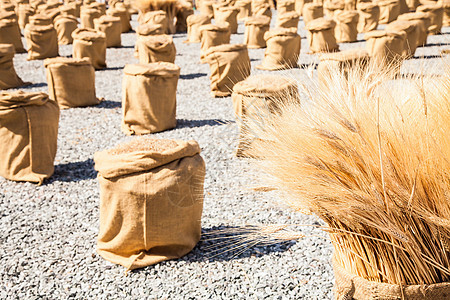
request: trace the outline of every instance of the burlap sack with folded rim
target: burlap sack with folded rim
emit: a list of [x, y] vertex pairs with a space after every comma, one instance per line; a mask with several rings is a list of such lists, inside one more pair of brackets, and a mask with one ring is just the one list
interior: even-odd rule
[[250, 17], [246, 19], [245, 23], [244, 42], [247, 46], [247, 48], [266, 48], [266, 42], [264, 38], [265, 33], [269, 31], [270, 27], [270, 23], [271, 19], [266, 16], [253, 16], [255, 17]]
[[27, 24], [25, 28], [24, 34], [28, 48], [28, 53], [27, 60], [36, 60], [54, 57], [58, 56], [58, 40], [57, 33], [53, 26], [51, 25], [44, 26]]
[[345, 6], [345, 2], [340, 0], [324, 0], [323, 3], [323, 7], [324, 15], [329, 17], [331, 18], [334, 16], [335, 12], [339, 11], [344, 10]]
[[420, 29], [415, 21], [397, 20], [390, 23], [386, 26], [385, 30], [389, 31], [398, 32], [402, 31], [406, 33], [405, 48], [404, 46], [403, 57], [406, 59], [412, 58], [414, 55], [419, 42]]
[[157, 11], [152, 11], [144, 13], [141, 13], [138, 18], [138, 23], [142, 25], [143, 24], [150, 24], [161, 25], [162, 27], [163, 32], [161, 33], [168, 33], [168, 20], [166, 12], [165, 12], [161, 10]]
[[358, 33], [357, 28], [359, 17], [358, 11], [346, 10], [344, 11], [336, 12], [334, 18], [336, 22], [335, 33], [335, 38], [338, 43], [353, 42], [357, 41], [357, 35]]
[[122, 47], [121, 39], [121, 35], [122, 31], [121, 26], [122, 23], [120, 17], [117, 17], [106, 15], [94, 20], [95, 30], [100, 31], [104, 33], [106, 38], [106, 47]]
[[64, 5], [60, 7], [59, 6], [60, 13], [61, 15], [77, 17], [77, 15], [76, 6], [72, 4], [73, 5], [68, 5], [71, 3], [69, 3]]
[[29, 19], [34, 13], [34, 9], [29, 5], [22, 4], [20, 5], [19, 5], [17, 13], [18, 18], [18, 22], [20, 29], [24, 29], [27, 24], [29, 23]]
[[101, 12], [97, 9], [83, 6], [80, 11], [81, 28], [92, 29], [94, 29], [94, 19], [98, 18], [102, 16]]
[[303, 14], [303, 8], [305, 4], [313, 2], [312, 0], [296, 0], [295, 3], [295, 10], [301, 17]]
[[96, 105], [99, 101], [96, 96], [95, 87], [95, 71], [91, 64], [89, 58], [78, 59], [74, 58], [57, 57], [44, 60], [44, 66], [46, 69], [46, 75], [49, 93], [49, 98], [56, 101], [61, 109], [73, 107], [80, 107]]
[[122, 131], [128, 135], [154, 133], [174, 128], [176, 125], [176, 98], [177, 84], [180, 72], [180, 68], [174, 64], [165, 62], [158, 62], [156, 63], [126, 65], [124, 69], [122, 100], [123, 117], [122, 120]]
[[450, 283], [440, 283], [428, 285], [407, 285], [403, 286], [385, 283], [374, 282], [348, 272], [333, 258], [333, 266], [335, 278], [335, 300], [341, 300], [352, 299], [356, 300], [369, 299], [404, 299], [425, 300], [429, 299], [438, 300], [447, 300], [450, 293]]
[[308, 37], [310, 50], [311, 53], [324, 52], [331, 52], [338, 51], [339, 47], [336, 41], [334, 34], [334, 30], [336, 23], [332, 20], [324, 18], [320, 18], [310, 21], [305, 28], [309, 31]]
[[[366, 43], [366, 48], [369, 54], [376, 64], [380, 66], [391, 66], [397, 63], [401, 58], [405, 50], [406, 32], [393, 32], [382, 30], [375, 30], [365, 34], [364, 38], [367, 42]], [[396, 67], [395, 65], [392, 67]]]
[[238, 21], [243, 20], [247, 18], [252, 16], [252, 10], [251, 5], [252, 1], [250, 0], [237, 0], [235, 5], [239, 8], [239, 12], [237, 18]]
[[295, 0], [278, 0], [277, 3], [277, 8], [278, 16], [282, 15], [286, 13], [294, 12], [295, 10]]
[[50, 177], [54, 171], [54, 160], [57, 148], [57, 138], [59, 118], [59, 108], [55, 101], [50, 100], [46, 94], [41, 92], [35, 92], [25, 93], [20, 91], [10, 93], [2, 92], [0, 95], [0, 124], [0, 151], [1, 155], [0, 164], [0, 175], [8, 179], [18, 181], [27, 181], [42, 184], [45, 179]]
[[199, 14], [195, 15], [192, 15], [188, 16], [186, 20], [187, 24], [187, 34], [188, 40], [187, 38], [186, 42], [191, 43], [198, 43], [201, 41], [201, 37], [200, 26], [208, 24], [211, 24], [211, 18], [206, 15]]
[[93, 29], [82, 28], [78, 28], [72, 33], [73, 41], [73, 58], [77, 58], [80, 59], [85, 57], [90, 58], [92, 66], [96, 69], [101, 69], [106, 68], [106, 37], [104, 33]]
[[100, 225], [97, 243], [97, 251], [104, 259], [123, 266], [130, 270], [155, 264], [165, 260], [178, 258], [190, 252], [201, 238], [201, 218], [203, 206], [203, 185], [205, 174], [205, 164], [200, 155], [200, 146], [194, 141], [151, 140], [146, 138], [139, 138], [110, 150], [95, 153], [94, 157], [100, 188]]
[[211, 18], [215, 17], [214, 16], [214, 11], [213, 7], [214, 1], [206, 0], [201, 0], [199, 8], [198, 8], [201, 14], [204, 15], [208, 16]]
[[155, 35], [164, 34], [163, 26], [160, 24], [155, 24], [145, 23], [147, 24], [138, 25], [136, 28], [136, 32], [137, 34], [142, 36]]
[[139, 63], [144, 64], [155, 62], [167, 62], [174, 63], [176, 55], [176, 49], [171, 36], [167, 35], [151, 35], [147, 36], [139, 36], [136, 42], [136, 47], [138, 54]]
[[379, 24], [387, 24], [397, 19], [400, 14], [400, 4], [399, 0], [382, 0], [376, 2], [380, 9]]
[[444, 8], [439, 4], [425, 4], [427, 5], [422, 5], [418, 7], [417, 8], [417, 12], [426, 12], [430, 13], [430, 25], [428, 28], [428, 33], [431, 35], [439, 34], [441, 31], [443, 20]]
[[54, 21], [54, 26], [57, 32], [58, 38], [58, 44], [61, 45], [72, 44], [73, 42], [72, 34], [78, 27], [78, 22], [76, 17], [68, 15], [64, 16], [60, 16], [56, 17]]
[[361, 2], [357, 4], [357, 9], [359, 13], [359, 19], [357, 27], [358, 31], [363, 33], [371, 31], [376, 29], [378, 25], [378, 22], [380, 14], [380, 9], [378, 5], [374, 3], [370, 2]]
[[293, 68], [298, 67], [298, 62], [301, 46], [301, 38], [297, 33], [297, 29], [287, 28], [274, 28], [265, 33], [264, 38], [267, 45], [261, 65], [256, 66], [256, 68], [264, 70], [275, 70]]
[[15, 70], [13, 60], [15, 52], [13, 44], [0, 44], [0, 90], [19, 87], [25, 84], [20, 78], [17, 74]]
[[211, 73], [210, 78], [211, 83], [210, 85], [212, 97], [225, 97], [231, 95], [234, 85], [248, 77], [250, 74], [251, 67], [248, 52], [246, 45], [240, 44], [226, 44], [209, 48], [205, 56], [206, 60], [209, 64]]
[[273, 75], [260, 74], [253, 75], [235, 85], [233, 89], [232, 98], [235, 117], [239, 128], [239, 141], [236, 153], [237, 157], [255, 157], [252, 153], [252, 147], [254, 147], [259, 143], [266, 142], [251, 134], [251, 128], [253, 124], [262, 125], [273, 114], [278, 112], [281, 104], [288, 102], [298, 102], [299, 100], [297, 83], [293, 79], [278, 75]]
[[21, 39], [21, 35], [19, 26], [16, 20], [12, 19], [0, 19], [0, 43], [5, 44], [10, 44], [14, 45], [14, 46], [16, 53], [22, 53], [26, 52], [26, 51], [23, 46], [22, 40]]
[[0, 12], [0, 20], [3, 19], [12, 19], [18, 21], [18, 18], [15, 12], [1, 11]]
[[301, 17], [294, 11], [290, 12], [287, 12], [283, 14], [277, 16], [276, 27], [285, 28], [298, 28], [299, 17]]
[[304, 4], [303, 9], [302, 16], [303, 14], [303, 20], [306, 26], [309, 22], [310, 22], [315, 19], [321, 18], [324, 16], [323, 12], [323, 8], [321, 4], [313, 3], [308, 3]]
[[230, 35], [231, 35], [228, 24], [206, 24], [208, 25], [203, 25], [199, 28], [201, 36], [201, 40], [200, 59], [202, 63], [205, 63], [204, 58], [206, 51], [211, 47], [230, 43]]
[[132, 28], [130, 22], [130, 20], [129, 15], [127, 10], [123, 8], [109, 8], [106, 12], [106, 13], [108, 16], [119, 17], [121, 21], [121, 27], [122, 33], [126, 33], [130, 31]]
[[53, 23], [54, 19], [61, 14], [59, 8], [53, 8], [55, 9], [47, 10], [42, 10], [38, 13], [49, 17], [50, 18], [52, 23]]
[[186, 21], [188, 17], [194, 14], [193, 6], [191, 2], [184, 1], [182, 2], [178, 2], [181, 3], [177, 6], [176, 19], [176, 23], [175, 25], [177, 34], [178, 33], [182, 33], [187, 32], [187, 23]]
[[3, 2], [2, 4], [1, 2], [0, 10], [5, 11], [15, 11], [15, 5], [11, 3], [9, 3]]
[[239, 12], [239, 8], [237, 7], [220, 7], [215, 13], [214, 19], [215, 18], [215, 23], [228, 23], [229, 25], [230, 33], [233, 34], [237, 33], [238, 28], [237, 17], [237, 16]]
[[101, 15], [105, 15], [106, 13], [106, 3], [102, 3], [95, 1], [91, 1], [93, 2], [89, 3], [88, 7], [96, 9], [99, 11]]
[[443, 21], [442, 25], [446, 27], [449, 26], [450, 26], [450, 0], [442, 0], [441, 3], [443, 7]]
[[53, 22], [52, 18], [46, 15], [40, 14], [36, 14], [29, 17], [29, 24], [34, 25], [42, 25], [40, 26], [52, 25], [53, 23]]
[[427, 42], [428, 33], [428, 29], [431, 23], [431, 18], [429, 13], [423, 12], [416, 12], [412, 13], [409, 13], [403, 14], [398, 17], [398, 20], [403, 20], [420, 22], [419, 29], [418, 46], [422, 46], [426, 44]]
[[269, 4], [263, 4], [265, 5], [258, 6], [254, 8], [253, 6], [252, 8], [253, 16], [266, 16], [271, 18], [272, 16], [271, 8], [270, 8]]

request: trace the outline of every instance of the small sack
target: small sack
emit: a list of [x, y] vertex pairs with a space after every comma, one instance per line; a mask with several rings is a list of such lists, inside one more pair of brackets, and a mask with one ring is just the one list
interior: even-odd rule
[[90, 29], [94, 29], [94, 19], [99, 18], [103, 15], [100, 13], [102, 12], [97, 9], [86, 7], [82, 7], [80, 12], [81, 28]]
[[278, 0], [277, 2], [277, 6], [278, 16], [282, 15], [286, 13], [290, 13], [295, 11], [295, 1], [293, 0]]
[[77, 17], [77, 12], [76, 5], [74, 5], [74, 2], [71, 6], [70, 4], [72, 3], [69, 3], [59, 7], [60, 13], [60, 15], [66, 16], [70, 16]]
[[358, 31], [363, 33], [371, 31], [376, 29], [378, 25], [378, 22], [380, 14], [380, 9], [378, 5], [371, 2], [361, 2], [357, 4], [357, 9], [359, 13], [359, 19], [357, 27]]
[[243, 20], [247, 18], [252, 16], [252, 10], [251, 5], [252, 1], [250, 0], [238, 0], [235, 5], [239, 8], [239, 12], [237, 18], [238, 21]]
[[413, 13], [409, 13], [403, 14], [398, 17], [398, 20], [413, 21], [417, 22], [418, 23], [419, 33], [418, 42], [418, 46], [423, 46], [427, 43], [428, 31], [429, 26], [430, 28], [431, 20], [430, 13], [422, 12], [415, 12]]
[[21, 35], [19, 26], [16, 20], [12, 19], [0, 19], [0, 43], [5, 44], [10, 44], [14, 45], [14, 46], [16, 53], [22, 53], [26, 52], [26, 51], [23, 46], [22, 40], [21, 39]]
[[345, 6], [345, 2], [340, 0], [324, 0], [324, 1], [323, 5], [324, 15], [329, 17], [332, 18], [336, 12], [344, 10]]
[[202, 25], [199, 29], [201, 34], [201, 48], [200, 52], [201, 56], [201, 62], [205, 63], [204, 62], [204, 56], [207, 50], [211, 47], [230, 43], [230, 32], [228, 24], [210, 24], [206, 25]]
[[19, 77], [16, 72], [14, 67], [13, 60], [15, 52], [13, 44], [0, 44], [0, 88], [1, 90], [5, 89], [14, 88], [21, 86], [25, 84]]
[[58, 56], [58, 42], [57, 33], [54, 27], [51, 25], [44, 26], [28, 24], [25, 28], [24, 33], [28, 47], [28, 60], [36, 60], [54, 57]]
[[358, 35], [357, 26], [359, 18], [359, 15], [357, 11], [345, 10], [347, 11], [343, 11], [335, 13], [334, 21], [336, 21], [335, 34], [336, 41], [339, 43], [353, 42], [357, 41], [357, 33]]
[[73, 107], [80, 107], [96, 105], [100, 102], [96, 97], [95, 86], [95, 71], [88, 58], [80, 59], [60, 57], [55, 58], [49, 58], [44, 61], [44, 66], [46, 69], [46, 74], [49, 92], [49, 98], [56, 101], [61, 109]]
[[131, 29], [130, 18], [127, 10], [123, 8], [109, 8], [106, 13], [109, 16], [116, 17], [120, 17], [121, 23], [121, 27], [122, 33], [124, 33], [129, 32], [132, 28]]
[[278, 75], [271, 75], [260, 74], [253, 75], [242, 81], [234, 85], [232, 96], [233, 106], [236, 120], [239, 127], [239, 141], [236, 154], [239, 157], [254, 157], [251, 149], [264, 141], [250, 134], [252, 132], [251, 128], [257, 125], [259, 129], [269, 118], [273, 114], [279, 111], [279, 106], [285, 103], [294, 103], [299, 101], [297, 82], [290, 78]]
[[444, 0], [442, 1], [443, 11], [443, 26], [447, 27], [450, 26], [450, 0]]
[[325, 15], [323, 13], [323, 9], [322, 5], [314, 3], [306, 3], [303, 8], [303, 14], [302, 12], [303, 18], [303, 22], [304, 20], [305, 25], [308, 25], [311, 21], [316, 19], [321, 18]]
[[311, 0], [296, 0], [295, 3], [295, 10], [301, 17], [303, 14], [303, 8], [305, 4], [312, 2]]
[[298, 67], [298, 62], [301, 46], [301, 38], [297, 33], [297, 29], [279, 28], [275, 28], [265, 33], [264, 38], [266, 41], [267, 47], [264, 54], [264, 58], [261, 64], [255, 68], [266, 70], [275, 70], [293, 68]]
[[53, 24], [54, 19], [61, 14], [59, 8], [55, 8], [50, 10], [45, 10], [39, 11], [39, 14], [41, 14], [50, 18], [50, 19]]
[[312, 21], [305, 27], [309, 32], [308, 39], [311, 53], [324, 52], [332, 52], [340, 50], [334, 34], [334, 30], [336, 23], [332, 20], [324, 18], [320, 18]]
[[420, 33], [420, 29], [415, 21], [396, 20], [388, 24], [385, 29], [388, 31], [400, 32], [402, 31], [406, 33], [406, 44], [403, 53], [403, 57], [406, 59], [412, 58], [414, 55], [417, 47], [419, 43], [418, 40]]
[[191, 43], [198, 43], [201, 41], [201, 37], [200, 26], [208, 24], [211, 24], [211, 18], [206, 15], [198, 14], [196, 15], [192, 15], [188, 16], [186, 20], [187, 24], [187, 36], [188, 38], [186, 42]]
[[144, 64], [155, 62], [167, 62], [174, 63], [176, 55], [176, 49], [171, 36], [167, 35], [151, 35], [147, 36], [139, 36], [136, 42], [136, 46], [138, 54], [139, 63]]
[[252, 6], [253, 17], [254, 16], [266, 16], [271, 18], [272, 16], [272, 14], [271, 9], [269, 4], [265, 4], [260, 6], [254, 7]]
[[439, 4], [425, 4], [427, 5], [422, 5], [417, 8], [417, 12], [426, 12], [430, 13], [431, 20], [430, 21], [430, 25], [428, 29], [428, 33], [431, 35], [439, 34], [441, 31], [442, 26], [443, 22], [444, 8]]
[[57, 138], [59, 118], [59, 108], [55, 101], [49, 100], [47, 94], [40, 92], [35, 92], [25, 93], [20, 91], [10, 93], [2, 92], [0, 95], [0, 151], [1, 155], [0, 164], [0, 175], [10, 180], [19, 181], [27, 181], [35, 183], [42, 184], [45, 179], [50, 177], [54, 171], [54, 163], [57, 147]]
[[106, 68], [106, 37], [104, 33], [93, 29], [79, 28], [73, 32], [72, 36], [74, 40], [73, 43], [73, 58], [81, 59], [86, 57], [90, 58], [92, 65], [96, 70]]
[[247, 47], [251, 49], [254, 48], [266, 48], [266, 42], [264, 38], [265, 33], [269, 31], [270, 27], [270, 23], [271, 19], [266, 16], [253, 16], [255, 17], [250, 17], [246, 19], [245, 23], [245, 27], [244, 40]]
[[239, 8], [237, 7], [221, 7], [216, 11], [215, 18], [216, 23], [229, 23], [230, 33], [233, 34], [237, 33], [238, 25], [237, 20], [237, 16], [239, 12]]
[[196, 141], [166, 140], [159, 140], [147, 138], [138, 138], [128, 143], [120, 145], [113, 149], [95, 153], [94, 157], [100, 188], [100, 226], [97, 243], [97, 251], [104, 259], [123, 266], [130, 270], [152, 265], [162, 261], [181, 257], [191, 251], [200, 240], [201, 232], [201, 220], [203, 205], [203, 186], [205, 174], [205, 164], [200, 154], [200, 148]]
[[210, 78], [211, 82], [211, 95], [214, 97], [225, 97], [231, 95], [234, 85], [248, 77], [250, 74], [251, 67], [248, 52], [246, 45], [226, 44], [209, 48], [206, 54], [206, 61], [209, 63], [211, 72]]
[[29, 22], [29, 18], [34, 14], [34, 10], [30, 5], [22, 4], [20, 6], [19, 4], [17, 16], [18, 16], [18, 22], [20, 29], [24, 29], [25, 27]]
[[124, 72], [122, 106], [123, 112], [122, 127], [122, 131], [128, 135], [153, 133], [175, 128], [176, 124], [176, 94], [178, 81], [180, 72], [180, 68], [172, 63], [162, 62], [157, 63], [125, 65]]
[[96, 30], [104, 33], [106, 37], [106, 47], [122, 47], [121, 39], [121, 35], [122, 31], [121, 26], [121, 19], [118, 17], [108, 16], [106, 15], [94, 20], [95, 31]]
[[162, 27], [162, 33], [168, 33], [168, 20], [167, 15], [164, 11], [158, 10], [160, 11], [152, 11], [144, 13], [139, 15], [138, 20], [139, 25], [148, 24], [161, 25]]
[[101, 15], [105, 15], [106, 13], [106, 3], [102, 3], [94, 1], [90, 3], [89, 3], [88, 7], [91, 8], [95, 9], [99, 11]]
[[73, 43], [72, 33], [78, 28], [78, 22], [76, 17], [65, 15], [67, 16], [60, 16], [56, 17], [54, 22], [54, 26], [57, 32], [59, 45], [64, 45]]
[[29, 24], [34, 25], [38, 25], [43, 26], [52, 25], [53, 23], [52, 18], [47, 15], [40, 14], [36, 14], [29, 17]]
[[212, 18], [214, 17], [214, 11], [213, 7], [214, 1], [208, 0], [201, 0], [199, 8], [200, 13], [209, 17]]
[[176, 16], [176, 32], [178, 33], [182, 33], [187, 32], [187, 21], [186, 21], [188, 17], [194, 14], [193, 6], [191, 2], [184, 1], [178, 6]]
[[364, 37], [366, 41], [366, 48], [368, 52], [376, 64], [380, 66], [391, 66], [396, 63], [400, 60], [405, 50], [406, 38], [406, 32], [391, 32], [383, 30], [376, 30], [366, 33]]
[[285, 28], [292, 28], [297, 29], [298, 27], [299, 18], [300, 16], [294, 11], [290, 12], [286, 12], [280, 15], [278, 15], [276, 25], [276, 27]]
[[387, 24], [397, 19], [397, 18], [400, 14], [400, 4], [399, 0], [380, 0], [382, 1], [377, 1], [377, 3], [380, 9], [379, 24]]

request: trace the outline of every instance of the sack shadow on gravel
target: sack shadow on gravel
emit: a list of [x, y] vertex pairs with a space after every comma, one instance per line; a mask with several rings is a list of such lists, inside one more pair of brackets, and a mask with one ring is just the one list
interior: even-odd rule
[[193, 73], [191, 74], [184, 74], [180, 75], [180, 79], [186, 80], [198, 78], [203, 77], [208, 75], [205, 73]]
[[103, 100], [97, 105], [95, 106], [98, 108], [102, 108], [111, 109], [120, 108], [122, 104], [123, 103], [115, 101], [107, 100]]
[[423, 56], [414, 56], [413, 59], [442, 59], [443, 56], [441, 55], [427, 55]]
[[42, 82], [40, 83], [34, 83], [28, 84], [21, 86], [20, 85], [20, 89], [25, 89], [36, 88], [43, 87], [47, 86], [47, 83]]
[[449, 43], [428, 43], [423, 46], [424, 47], [435, 47], [448, 46], [450, 45]]
[[214, 119], [200, 120], [193, 120], [177, 119], [177, 124], [176, 128], [178, 129], [183, 128], [191, 128], [207, 126], [216, 126], [227, 125], [231, 123], [235, 123], [235, 121], [227, 120]]
[[50, 184], [56, 181], [61, 182], [74, 182], [91, 179], [95, 179], [97, 177], [97, 173], [94, 169], [94, 163], [92, 159], [88, 159], [84, 161], [66, 163], [55, 165], [55, 169], [54, 173], [50, 178], [50, 179], [46, 181], [46, 184]]

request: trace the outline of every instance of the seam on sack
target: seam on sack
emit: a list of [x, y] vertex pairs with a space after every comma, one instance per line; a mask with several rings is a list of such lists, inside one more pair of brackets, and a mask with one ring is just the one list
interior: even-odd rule
[[[26, 107], [22, 107], [22, 108], [25, 112], [27, 120], [27, 124], [29, 139], [29, 145], [30, 155], [29, 153], [30, 164], [29, 168], [31, 175], [34, 175], [33, 170], [33, 147], [32, 136], [31, 123], [30, 116]], [[40, 185], [42, 183], [41, 179], [37, 178]]]

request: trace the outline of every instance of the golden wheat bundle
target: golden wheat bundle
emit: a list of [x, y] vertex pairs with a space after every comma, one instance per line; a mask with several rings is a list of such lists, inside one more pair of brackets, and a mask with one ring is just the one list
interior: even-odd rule
[[443, 299], [450, 294], [450, 280], [450, 140], [447, 135], [450, 130], [450, 73], [434, 77], [425, 75], [392, 80], [391, 72], [381, 71], [372, 64], [363, 68], [354, 67], [344, 74], [338, 71], [327, 73], [328, 89], [311, 88], [303, 92], [302, 104], [283, 105], [278, 115], [264, 121], [264, 126], [251, 126], [258, 138], [272, 141], [253, 150], [262, 160], [262, 165], [280, 191], [284, 191], [290, 205], [297, 210], [308, 210], [323, 220], [334, 246], [334, 259], [336, 278], [336, 298], [343, 299]]

